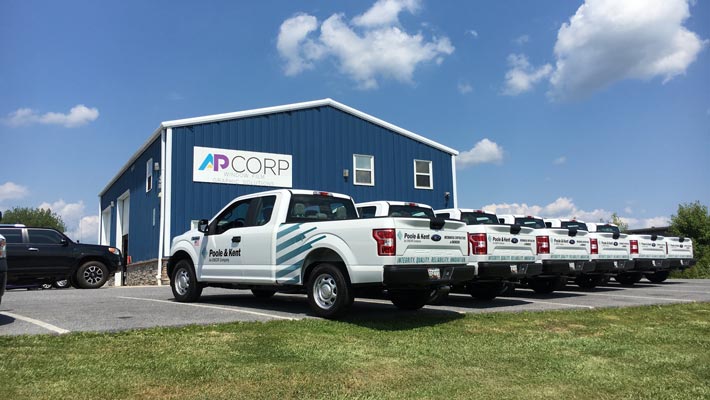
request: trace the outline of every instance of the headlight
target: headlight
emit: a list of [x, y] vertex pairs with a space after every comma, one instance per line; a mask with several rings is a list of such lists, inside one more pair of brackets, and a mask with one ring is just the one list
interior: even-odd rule
[[118, 255], [120, 254], [120, 250], [116, 248], [112, 247], [109, 247], [108, 251], [114, 254]]

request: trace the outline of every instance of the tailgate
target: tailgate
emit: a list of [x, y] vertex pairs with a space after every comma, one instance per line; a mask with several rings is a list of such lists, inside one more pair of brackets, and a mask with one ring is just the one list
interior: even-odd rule
[[529, 228], [512, 225], [476, 225], [479, 229], [482, 228], [486, 231], [488, 257], [484, 257], [489, 261], [504, 261], [533, 262], [536, 258], [536, 241], [533, 229]]
[[598, 243], [598, 259], [616, 260], [629, 259], [630, 244], [627, 235], [621, 235], [616, 239], [613, 238], [614, 234], [610, 233], [595, 233]]
[[666, 258], [665, 241], [660, 237], [653, 241], [651, 235], [637, 235], [636, 237], [638, 241], [639, 248], [639, 252], [637, 258], [658, 259], [662, 259]]
[[566, 229], [548, 229], [550, 244], [550, 253], [552, 259], [569, 260], [588, 260], [590, 256], [590, 240], [586, 231], [577, 231], [576, 236], [571, 236], [570, 230]]
[[[397, 264], [465, 264], [468, 251], [467, 234], [464, 223], [455, 221], [438, 219], [432, 220], [421, 218], [393, 218], [396, 229], [396, 238]], [[431, 222], [440, 222], [443, 226]]]
[[693, 245], [691, 240], [686, 238], [681, 242], [679, 237], [667, 237], [665, 238], [668, 249], [667, 256], [669, 258], [693, 258]]

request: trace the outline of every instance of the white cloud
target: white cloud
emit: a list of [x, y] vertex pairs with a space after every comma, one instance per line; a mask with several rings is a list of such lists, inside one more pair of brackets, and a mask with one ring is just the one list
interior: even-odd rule
[[633, 214], [633, 209], [630, 207], [628, 206], [624, 208], [624, 212], [627, 214]]
[[82, 243], [91, 243], [96, 244], [98, 239], [98, 235], [100, 219], [98, 215], [93, 215], [89, 216], [85, 216], [80, 219], [77, 225], [65, 233], [72, 239], [80, 241]]
[[14, 127], [34, 124], [57, 125], [61, 125], [68, 128], [76, 127], [84, 125], [97, 119], [99, 115], [98, 109], [94, 108], [89, 108], [82, 104], [74, 106], [67, 114], [53, 112], [49, 112], [44, 114], [40, 114], [29, 108], [21, 108], [9, 114], [5, 121], [6, 124]]
[[27, 187], [8, 181], [0, 186], [0, 201], [21, 199], [29, 194], [29, 191]]
[[[584, 210], [577, 207], [571, 198], [561, 197], [551, 203], [544, 205], [529, 205], [526, 203], [512, 203], [490, 204], [481, 208], [487, 211], [499, 214], [514, 214], [533, 215], [548, 218], [575, 218], [587, 222], [610, 221], [613, 212], [604, 209]], [[620, 217], [623, 221], [629, 224], [629, 228], [645, 228], [652, 227], [667, 226], [670, 221], [668, 217], [659, 216], [657, 217], [641, 219], [626, 217]]]
[[479, 35], [477, 31], [475, 30], [467, 30], [466, 33], [469, 34], [475, 38], [477, 38]]
[[454, 48], [448, 37], [434, 37], [428, 42], [421, 33], [409, 34], [400, 27], [397, 16], [402, 11], [412, 12], [417, 9], [419, 3], [414, 1], [381, 1], [374, 4], [370, 10], [354, 18], [351, 27], [341, 14], [333, 14], [320, 25], [316, 17], [305, 14], [298, 14], [282, 23], [277, 42], [277, 50], [286, 63], [285, 68], [286, 75], [295, 75], [313, 67], [315, 62], [328, 57], [334, 58], [340, 72], [355, 80], [360, 88], [373, 89], [378, 87], [378, 80], [383, 78], [392, 79], [402, 82], [412, 82], [414, 71], [420, 64], [427, 62], [442, 63], [444, 56], [454, 53]]
[[594, 91], [608, 86], [617, 81], [625, 79], [639, 79], [646, 80], [661, 76], [664, 83], [678, 75], [684, 74], [688, 66], [696, 60], [698, 54], [709, 41], [700, 39], [698, 35], [686, 29], [683, 24], [690, 15], [688, 0], [587, 0], [566, 23], [561, 26], [554, 49], [557, 64], [550, 80], [552, 87], [548, 95], [559, 99], [583, 97]]
[[420, 0], [378, 0], [372, 7], [363, 14], [353, 18], [352, 23], [357, 26], [364, 27], [374, 27], [391, 25], [399, 23], [398, 17], [399, 13], [405, 10], [413, 14], [420, 8]]
[[552, 72], [552, 67], [549, 63], [535, 69], [529, 62], [526, 56], [522, 54], [510, 54], [508, 57], [508, 63], [510, 67], [505, 77], [505, 86], [503, 92], [506, 95], [515, 96], [531, 90], [533, 86], [543, 79], [549, 77]]
[[525, 34], [526, 35], [522, 35], [514, 39], [513, 42], [519, 46], [521, 46], [529, 42], [530, 40], [530, 39], [529, 35]]
[[98, 235], [99, 221], [98, 215], [86, 215], [86, 209], [85, 204], [81, 201], [74, 203], [68, 203], [62, 199], [51, 203], [45, 202], [39, 205], [38, 208], [45, 209], [49, 209], [60, 216], [64, 222], [67, 228], [67, 236], [74, 240], [78, 240], [83, 243], [96, 243]]
[[471, 84], [467, 82], [459, 82], [457, 86], [459, 93], [463, 94], [467, 94], [473, 91], [473, 88]]
[[485, 138], [480, 141], [471, 149], [460, 153], [456, 159], [457, 167], [462, 168], [462, 169], [474, 165], [486, 163], [498, 163], [502, 162], [503, 156], [503, 148], [496, 143], [486, 138]]
[[561, 156], [553, 160], [553, 164], [558, 165], [565, 164], [567, 160], [566, 157], [567, 156]]

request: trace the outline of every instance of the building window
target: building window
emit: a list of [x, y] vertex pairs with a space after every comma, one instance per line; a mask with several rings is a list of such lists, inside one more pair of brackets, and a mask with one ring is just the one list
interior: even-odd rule
[[147, 161], [146, 166], [146, 192], [150, 192], [152, 190], [153, 184], [153, 160], [152, 158]]
[[374, 157], [370, 155], [358, 155], [356, 153], [353, 157], [354, 171], [354, 185], [365, 185], [374, 186]]
[[414, 184], [416, 189], [433, 189], [432, 168], [432, 162], [424, 160], [414, 160]]

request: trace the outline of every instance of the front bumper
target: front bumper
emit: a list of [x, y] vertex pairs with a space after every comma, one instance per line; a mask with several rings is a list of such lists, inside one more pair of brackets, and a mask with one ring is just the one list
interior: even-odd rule
[[429, 265], [425, 266], [419, 265], [388, 265], [384, 267], [383, 282], [386, 287], [391, 288], [411, 288], [438, 287], [460, 283], [475, 279], [475, 267], [466, 265]]

